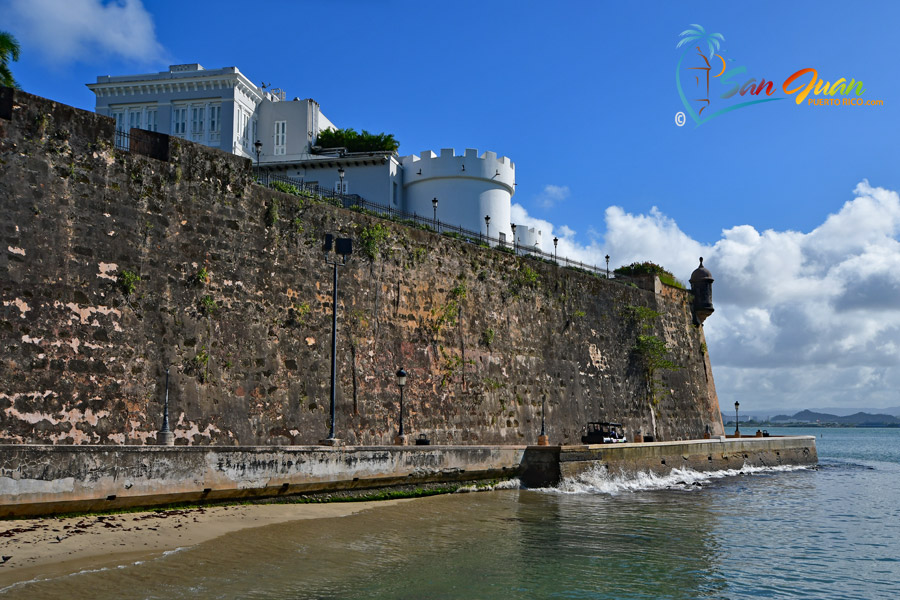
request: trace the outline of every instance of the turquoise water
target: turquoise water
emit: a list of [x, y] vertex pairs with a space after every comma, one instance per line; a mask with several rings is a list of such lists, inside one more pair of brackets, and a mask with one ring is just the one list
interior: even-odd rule
[[769, 429], [773, 433], [817, 435], [820, 468], [712, 474], [676, 473], [671, 477], [621, 479], [601, 474], [556, 490], [511, 490], [442, 496], [378, 508], [351, 517], [290, 523], [240, 532], [154, 560], [12, 588], [0, 597], [45, 598], [403, 598], [609, 598], [613, 599], [664, 598], [896, 598], [900, 593], [900, 429]]

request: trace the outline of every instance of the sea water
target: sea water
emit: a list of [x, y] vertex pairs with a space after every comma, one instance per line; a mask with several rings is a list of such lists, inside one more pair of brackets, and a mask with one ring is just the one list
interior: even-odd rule
[[817, 429], [771, 429], [770, 433], [816, 435], [820, 464], [817, 468], [746, 469], [706, 474], [679, 470], [664, 478], [647, 475], [628, 477], [601, 471], [548, 490], [507, 489], [440, 496], [380, 507], [349, 517], [288, 523], [238, 532], [157, 559], [7, 588], [0, 597], [43, 598], [251, 598], [255, 599], [434, 598], [611, 598], [822, 598], [895, 599], [900, 593], [900, 429]]

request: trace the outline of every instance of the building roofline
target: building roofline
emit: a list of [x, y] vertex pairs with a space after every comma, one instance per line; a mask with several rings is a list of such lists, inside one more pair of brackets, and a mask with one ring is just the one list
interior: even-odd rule
[[267, 94], [259, 88], [235, 67], [227, 67], [219, 69], [207, 70], [201, 67], [200, 70], [182, 71], [176, 72], [168, 71], [147, 74], [116, 76], [97, 76], [97, 82], [85, 85], [99, 97], [109, 95], [103, 92], [115, 92], [120, 91], [123, 95], [132, 89], [153, 86], [194, 87], [194, 89], [204, 89], [211, 80], [223, 83], [237, 84], [255, 100], [260, 101], [267, 98]]

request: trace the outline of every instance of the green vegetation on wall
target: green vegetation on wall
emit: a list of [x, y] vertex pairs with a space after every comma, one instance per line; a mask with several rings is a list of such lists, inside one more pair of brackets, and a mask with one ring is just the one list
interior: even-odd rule
[[360, 240], [363, 251], [373, 261], [379, 257], [383, 249], [388, 236], [388, 229], [379, 223], [373, 223], [363, 229], [360, 235]]
[[631, 322], [639, 326], [641, 332], [637, 336], [632, 350], [642, 368], [646, 387], [647, 400], [651, 406], [656, 406], [659, 400], [658, 393], [663, 391], [664, 387], [658, 376], [660, 370], [677, 370], [681, 367], [669, 359], [669, 348], [664, 340], [651, 333], [654, 321], [659, 317], [660, 313], [647, 307], [629, 305], [624, 308], [625, 315]]
[[662, 283], [682, 289], [685, 289], [684, 284], [676, 278], [672, 273], [661, 266], [649, 261], [643, 262], [635, 262], [629, 265], [617, 268], [613, 271], [616, 276], [623, 277], [645, 275], [657, 275]]
[[120, 275], [118, 280], [118, 284], [122, 292], [127, 296], [133, 294], [136, 288], [136, 284], [141, 280], [140, 276], [135, 272], [130, 270], [123, 270]]

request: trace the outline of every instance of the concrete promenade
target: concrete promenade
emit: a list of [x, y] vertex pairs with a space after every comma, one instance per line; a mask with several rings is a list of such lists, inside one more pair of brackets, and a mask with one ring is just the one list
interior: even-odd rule
[[688, 468], [703, 471], [752, 465], [815, 464], [817, 460], [814, 436], [697, 440], [633, 444], [558, 446], [383, 446], [375, 447], [271, 446], [259, 447], [181, 446], [0, 445], [0, 517], [45, 515], [66, 512], [99, 511], [187, 502], [203, 502], [434, 484], [455, 484], [518, 478], [529, 487], [550, 486], [601, 464], [612, 470], [667, 472], [674, 468]]

